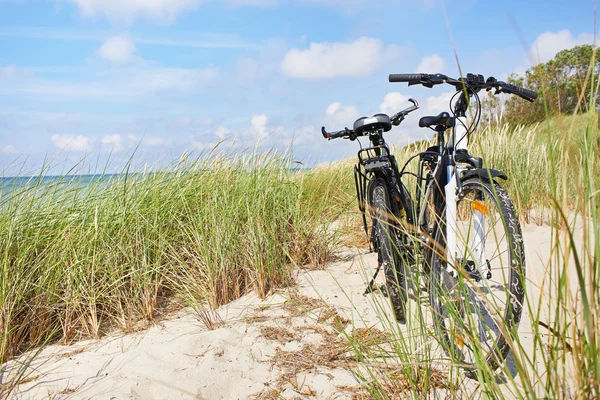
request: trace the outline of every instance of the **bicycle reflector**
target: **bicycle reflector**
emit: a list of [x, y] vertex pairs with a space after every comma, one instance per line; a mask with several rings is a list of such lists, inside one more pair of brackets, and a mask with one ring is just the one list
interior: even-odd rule
[[485, 215], [488, 215], [489, 211], [488, 207], [482, 202], [477, 200], [472, 202], [472, 209], [476, 210]]

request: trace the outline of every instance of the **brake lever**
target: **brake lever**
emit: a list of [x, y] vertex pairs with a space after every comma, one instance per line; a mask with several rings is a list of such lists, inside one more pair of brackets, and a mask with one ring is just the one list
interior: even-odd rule
[[413, 98], [409, 98], [409, 100], [408, 101], [412, 103], [415, 108], [415, 109], [419, 109], [420, 107], [418, 101]]
[[404, 116], [400, 117], [392, 118], [392, 125], [397, 126], [399, 126], [402, 121], [404, 120]]
[[409, 113], [414, 111], [420, 108], [419, 104], [418, 103], [414, 98], [409, 98], [411, 99], [407, 100], [413, 104], [413, 106], [399, 112], [392, 117], [391, 116], [392, 125], [397, 126], [402, 122]]

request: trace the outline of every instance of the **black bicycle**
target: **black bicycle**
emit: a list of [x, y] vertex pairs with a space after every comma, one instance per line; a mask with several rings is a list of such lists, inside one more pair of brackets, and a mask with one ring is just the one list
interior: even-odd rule
[[[454, 79], [442, 74], [392, 74], [388, 81], [431, 87], [441, 84], [452, 85], [457, 90], [450, 102], [450, 112], [420, 118], [419, 126], [435, 131], [435, 145], [409, 158], [400, 171], [383, 135], [402, 122], [409, 113], [419, 108], [418, 103], [410, 98], [412, 106], [392, 116], [381, 114], [358, 119], [352, 128], [330, 133], [323, 126], [322, 133], [326, 139], [343, 138], [353, 140], [367, 135], [371, 145], [360, 149], [354, 172], [357, 196], [365, 230], [378, 257], [378, 268], [366, 291], [372, 293], [377, 274], [383, 268], [386, 282], [381, 289], [389, 297], [396, 319], [400, 322], [406, 322], [406, 306], [410, 289], [418, 291], [422, 284], [428, 294], [435, 331], [446, 353], [471, 374], [482, 359], [495, 370], [509, 353], [509, 338], [516, 330], [522, 314], [525, 283], [525, 256], [521, 228], [510, 198], [498, 181], [509, 179], [504, 172], [484, 167], [482, 159], [468, 154], [468, 139], [477, 128], [481, 115], [481, 104], [478, 93], [482, 90], [513, 94], [532, 102], [538, 97], [536, 92], [480, 75], [469, 74], [464, 78]], [[414, 196], [410, 194], [402, 179], [415, 177]], [[412, 161], [417, 161], [416, 173], [409, 169]], [[370, 231], [366, 216], [372, 221]]]

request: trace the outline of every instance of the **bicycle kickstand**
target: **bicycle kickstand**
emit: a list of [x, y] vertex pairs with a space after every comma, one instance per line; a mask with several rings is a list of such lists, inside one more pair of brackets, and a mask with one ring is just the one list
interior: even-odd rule
[[373, 287], [377, 276], [380, 271], [382, 263], [380, 262], [378, 262], [378, 266], [374, 275], [372, 279], [368, 285], [364, 293], [363, 292], [363, 296], [366, 296], [368, 294], [373, 293], [376, 289]]

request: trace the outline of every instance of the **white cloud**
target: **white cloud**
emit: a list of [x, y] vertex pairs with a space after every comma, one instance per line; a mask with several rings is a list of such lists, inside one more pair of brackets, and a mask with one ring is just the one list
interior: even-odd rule
[[151, 19], [165, 22], [169, 22], [176, 18], [181, 13], [192, 10], [200, 5], [203, 0], [71, 0], [82, 13], [87, 16], [103, 16], [113, 20], [130, 22], [138, 16], [143, 16]]
[[284, 74], [294, 78], [317, 79], [330, 78], [340, 76], [351, 77], [366, 76], [371, 74], [379, 68], [383, 59], [387, 56], [382, 40], [366, 37], [362, 37], [350, 43], [330, 43], [326, 42], [310, 44], [309, 48], [305, 50], [293, 49], [286, 54], [281, 65], [282, 70]]
[[106, 135], [101, 139], [101, 143], [104, 144], [108, 145], [115, 151], [119, 151], [123, 150], [124, 146], [123, 147], [121, 136], [118, 134], [114, 134], [112, 135]]
[[129, 142], [129, 145], [133, 146], [137, 146], [139, 145], [149, 147], [169, 147], [173, 144], [172, 140], [159, 137], [147, 137], [140, 135], [128, 134], [127, 138]]
[[215, 134], [218, 138], [222, 140], [229, 136], [230, 136], [231, 132], [230, 130], [222, 126], [221, 126], [216, 130]]
[[326, 118], [325, 125], [328, 130], [338, 130], [342, 129], [346, 127], [352, 128], [354, 121], [360, 117], [359, 112], [354, 106], [344, 106], [338, 102], [334, 102], [327, 107], [326, 112]]
[[294, 130], [293, 135], [293, 141], [296, 146], [300, 145], [304, 145], [315, 144], [315, 141], [318, 145], [324, 142], [320, 142], [321, 138], [320, 128], [316, 128], [315, 126], [311, 125], [306, 125], [298, 128]]
[[449, 103], [455, 92], [446, 92], [436, 96], [431, 96], [426, 99], [425, 103], [422, 107], [423, 111], [431, 115], [435, 115], [440, 113], [444, 111], [450, 112]]
[[52, 135], [51, 139], [54, 144], [58, 149], [68, 151], [86, 151], [90, 149], [90, 144], [92, 140], [90, 137], [80, 135], [76, 136], [72, 135], [60, 135], [56, 134]]
[[443, 73], [446, 66], [446, 64], [442, 57], [438, 54], [431, 54], [433, 55], [423, 57], [416, 69], [416, 72], [421, 73]]
[[392, 92], [384, 95], [384, 100], [382, 104], [380, 104], [380, 111], [385, 114], [392, 115], [403, 109], [407, 108], [411, 104], [407, 100], [411, 97], [400, 94], [399, 92]]
[[[420, 102], [420, 109], [413, 112], [408, 118], [413, 118], [414, 116], [435, 115], [443, 111], [449, 112], [449, 102], [455, 92], [446, 92], [436, 96], [430, 96]], [[385, 95], [383, 103], [380, 106], [380, 111], [389, 115], [392, 115], [402, 110], [411, 106], [412, 104], [408, 101], [410, 97], [397, 92], [392, 92]]]
[[559, 51], [571, 48], [578, 45], [589, 44], [593, 44], [594, 40], [593, 34], [585, 33], [575, 36], [568, 30], [563, 30], [558, 32], [553, 32], [547, 31], [538, 36], [531, 46], [530, 53], [531, 62], [535, 65], [536, 64], [546, 62], [552, 59]]
[[260, 141], [268, 136], [269, 132], [268, 133], [267, 128], [268, 116], [266, 115], [262, 114], [253, 116], [251, 120], [252, 132], [256, 140]]
[[3, 146], [0, 150], [0, 153], [7, 154], [16, 153], [16, 149], [14, 145], [11, 144]]
[[111, 62], [119, 63], [123, 63], [131, 60], [135, 52], [135, 44], [130, 38], [123, 36], [114, 36], [106, 40], [98, 50], [97, 52], [99, 56]]
[[150, 147], [160, 147], [162, 146], [167, 147], [172, 145], [172, 140], [162, 138], [158, 137], [148, 137], [143, 139], [142, 143]]
[[259, 146], [266, 149], [277, 148], [285, 148], [292, 141], [292, 135], [282, 126], [275, 126], [270, 123], [269, 117], [265, 114], [258, 114], [251, 117], [249, 126], [237, 128], [232, 130], [223, 126], [219, 126], [215, 131], [207, 130], [203, 134], [189, 137], [188, 142], [191, 147], [195, 149], [204, 149], [213, 147], [224, 139], [228, 139], [229, 146], [232, 148], [241, 149], [250, 146]]
[[[449, 101], [456, 92], [446, 92], [436, 96], [431, 96], [420, 102], [420, 109], [410, 114], [410, 117], [428, 115], [436, 115], [443, 111], [449, 112]], [[392, 115], [412, 105], [408, 100], [410, 97], [397, 92], [392, 92], [385, 95], [383, 103], [380, 106], [380, 111], [384, 113]]]
[[211, 148], [215, 146], [218, 142], [213, 141], [208, 139], [207, 140], [205, 136], [198, 137], [194, 136], [189, 136], [187, 140], [187, 144], [189, 149], [194, 150], [201, 150]]
[[127, 137], [129, 141], [133, 144], [137, 145], [141, 143], [142, 137], [143, 136], [139, 136], [132, 134], [128, 134]]
[[[436, 115], [444, 111], [450, 112], [449, 102], [455, 92], [446, 92], [436, 96], [431, 96], [421, 100], [419, 109], [409, 114], [398, 130], [401, 134], [402, 144], [416, 140], [425, 139], [431, 132], [426, 129], [418, 127], [418, 121], [422, 116]], [[411, 97], [397, 92], [390, 92], [384, 96], [383, 103], [380, 104], [380, 111], [389, 115], [392, 115], [412, 105], [408, 100]], [[392, 130], [392, 136], [397, 130]]]

